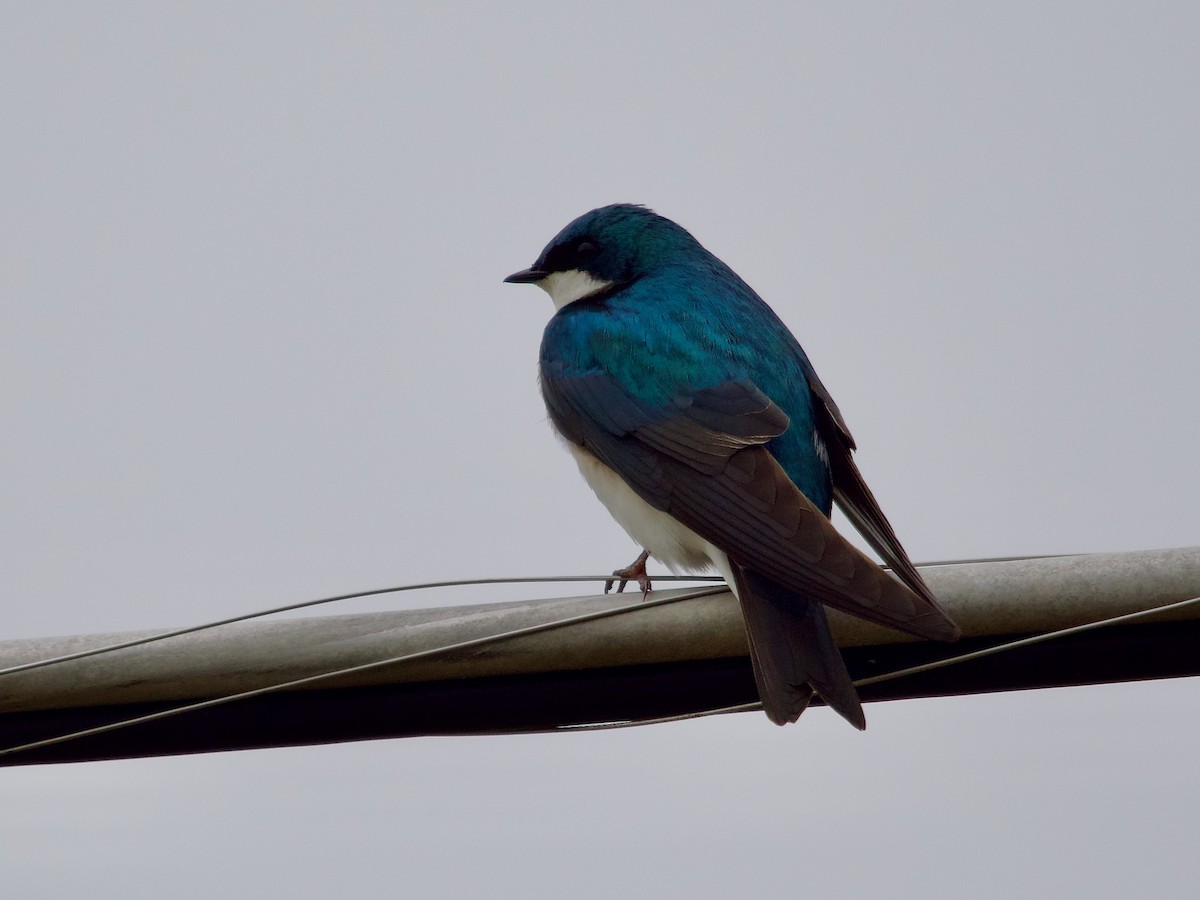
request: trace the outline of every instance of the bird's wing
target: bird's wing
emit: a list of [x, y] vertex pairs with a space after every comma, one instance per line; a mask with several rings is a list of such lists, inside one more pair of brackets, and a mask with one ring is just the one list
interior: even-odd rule
[[623, 478], [648, 504], [665, 511], [725, 552], [734, 563], [794, 592], [864, 618], [931, 639], [954, 640], [959, 630], [934, 603], [889, 576], [839, 534], [823, 513], [796, 487], [764, 445], [787, 429], [789, 418], [750, 381], [728, 382], [656, 405], [635, 398], [606, 372], [569, 373], [554, 365], [542, 367], [542, 388], [551, 417], [562, 436], [586, 448]]
[[806, 366], [806, 378], [815, 399], [815, 422], [818, 433], [827, 450], [831, 471], [835, 502], [859, 532], [905, 584], [929, 603], [936, 606], [936, 601], [930, 589], [911, 561], [853, 459], [855, 443], [837, 406], [811, 366]]

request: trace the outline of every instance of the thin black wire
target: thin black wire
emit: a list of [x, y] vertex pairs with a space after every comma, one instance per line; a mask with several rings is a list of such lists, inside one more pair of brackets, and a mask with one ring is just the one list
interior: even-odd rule
[[855, 687], [861, 687], [962, 663], [1045, 641], [1140, 619], [1160, 613], [1184, 608], [1200, 603], [1200, 596], [1198, 596], [1156, 607], [1043, 633], [943, 659], [854, 681]]
[[668, 597], [648, 598], [624, 606], [587, 613], [443, 646], [331, 671], [206, 700], [178, 706], [152, 713], [6, 748], [0, 749], [0, 756], [46, 747], [135, 725], [159, 720], [178, 715], [331, 679], [472, 648], [630, 612], [725, 592], [727, 587], [722, 586], [705, 588]]
[[[1072, 553], [1070, 554], [1046, 554], [1000, 557], [976, 558], [965, 558], [946, 560], [927, 561], [913, 564], [919, 569], [923, 568], [944, 567], [960, 565], [967, 565], [987, 563], [997, 563], [1051, 559], [1058, 559], [1072, 557], [1081, 557], [1095, 555], [1087, 553]], [[884, 564], [884, 568], [892, 568]]]
[[[343, 594], [285, 605], [158, 633], [139, 638], [12, 666], [0, 669], [0, 677], [125, 649], [249, 620], [335, 602], [385, 594], [451, 587], [487, 585], [611, 581], [613, 576], [577, 575], [572, 576], [499, 577], [431, 582], [368, 590]], [[715, 582], [722, 580], [715, 576], [667, 576], [655, 576], [655, 581]]]
[[[562, 576], [505, 577], [440, 581], [366, 590], [284, 605], [195, 625], [160, 632], [143, 637], [7, 667], [0, 669], [0, 677], [149, 644], [155, 642], [254, 619], [346, 600], [419, 590], [482, 585], [587, 582], [599, 581], [612, 582], [613, 575], [576, 575]], [[1003, 562], [1055, 558], [1076, 554], [948, 560], [919, 563], [918, 567], [939, 567], [989, 562]], [[671, 575], [654, 576], [654, 581], [689, 582], [722, 582], [719, 576]]]

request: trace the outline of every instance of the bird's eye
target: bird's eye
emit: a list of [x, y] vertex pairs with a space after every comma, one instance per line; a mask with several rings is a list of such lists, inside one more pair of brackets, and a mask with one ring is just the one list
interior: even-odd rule
[[591, 241], [587, 240], [582, 240], [574, 248], [574, 255], [578, 261], [585, 262], [595, 257], [599, 252], [599, 247]]

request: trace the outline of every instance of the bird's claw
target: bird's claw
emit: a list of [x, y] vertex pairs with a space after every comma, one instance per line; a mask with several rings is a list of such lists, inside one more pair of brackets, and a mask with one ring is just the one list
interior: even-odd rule
[[649, 551], [644, 550], [637, 559], [627, 567], [616, 570], [612, 573], [614, 577], [606, 580], [604, 590], [606, 594], [610, 592], [615, 581], [617, 585], [616, 592], [622, 594], [628, 581], [635, 580], [641, 589], [644, 599], [651, 590], [651, 582], [646, 570], [646, 563], [649, 557]]

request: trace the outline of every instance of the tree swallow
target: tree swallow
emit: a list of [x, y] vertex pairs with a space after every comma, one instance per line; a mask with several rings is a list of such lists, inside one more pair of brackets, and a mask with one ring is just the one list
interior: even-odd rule
[[[840, 412], [793, 335], [750, 287], [679, 225], [639, 205], [619, 204], [592, 210], [570, 223], [547, 245], [533, 266], [508, 276], [507, 282], [536, 284], [548, 293], [557, 309], [544, 331], [540, 352], [540, 384], [551, 423], [572, 454], [585, 480], [634, 541], [673, 571], [716, 569], [724, 576], [743, 613], [757, 687], [766, 713], [777, 725], [797, 720], [815, 693], [857, 728], [866, 728], [862, 707], [826, 619], [825, 605], [926, 638], [953, 641], [960, 634], [909, 559], [852, 459], [855, 444]], [[892, 577], [843, 538], [828, 520], [834, 500], [893, 571]], [[614, 573], [646, 585], [643, 553], [637, 564]]]

